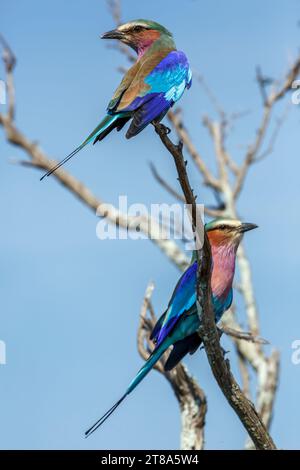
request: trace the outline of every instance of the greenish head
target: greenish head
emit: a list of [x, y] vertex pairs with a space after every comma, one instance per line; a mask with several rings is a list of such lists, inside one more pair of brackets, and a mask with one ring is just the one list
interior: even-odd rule
[[133, 48], [137, 53], [143, 52], [151, 46], [155, 42], [160, 39], [167, 44], [173, 44], [172, 34], [163, 26], [155, 21], [142, 19], [138, 19], [122, 24], [115, 29], [107, 32], [102, 35], [102, 39], [117, 39]]

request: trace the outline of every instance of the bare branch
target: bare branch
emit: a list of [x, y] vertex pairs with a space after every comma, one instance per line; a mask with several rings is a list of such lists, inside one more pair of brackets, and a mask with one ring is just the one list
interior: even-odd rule
[[290, 104], [288, 104], [285, 109], [281, 116], [279, 116], [276, 120], [274, 129], [272, 134], [267, 148], [259, 155], [254, 159], [254, 163], [255, 163], [259, 162], [265, 158], [273, 152], [276, 141], [282, 126], [284, 123], [290, 110]]
[[216, 121], [212, 121], [207, 115], [203, 117], [202, 123], [208, 130], [214, 145], [215, 152], [219, 170], [219, 180], [223, 191], [224, 189], [224, 185], [226, 185], [228, 180], [228, 175], [226, 169], [226, 165], [236, 177], [237, 176], [239, 169], [238, 165], [233, 160], [228, 152], [225, 147], [226, 134], [227, 122], [225, 113], [220, 122]]
[[122, 24], [121, 13], [121, 4], [119, 0], [107, 0], [109, 10], [112, 17], [116, 25], [118, 26]]
[[15, 91], [13, 77], [13, 73], [16, 63], [16, 58], [13, 52], [4, 38], [0, 33], [0, 43], [3, 48], [3, 52], [2, 56], [5, 67], [6, 78], [7, 104], [8, 102], [7, 117], [8, 119], [13, 120], [15, 116]]
[[261, 69], [258, 65], [256, 68], [256, 80], [261, 94], [263, 105], [264, 106], [265, 106], [268, 100], [268, 96], [266, 88], [269, 85], [273, 83], [273, 81], [271, 78], [263, 76]]
[[218, 122], [214, 122], [209, 119], [207, 115], [203, 119], [203, 123], [208, 129], [214, 143], [215, 149], [216, 158], [218, 166], [219, 172], [219, 178], [222, 188], [226, 183], [228, 178], [228, 174], [226, 170], [226, 163], [228, 160], [225, 149], [224, 145], [225, 135], [225, 128], [226, 124], [225, 121]]
[[261, 337], [252, 335], [252, 333], [239, 330], [231, 328], [226, 325], [222, 323], [218, 327], [221, 331], [222, 332], [229, 336], [233, 337], [237, 339], [243, 340], [258, 344], [264, 345], [269, 344], [269, 342]]
[[294, 81], [298, 76], [300, 72], [300, 56], [298, 56], [294, 63], [290, 68], [285, 78], [283, 85], [276, 90], [276, 88], [271, 94], [268, 100], [270, 104], [272, 104], [284, 97], [286, 93], [290, 92], [292, 88], [292, 85]]
[[[300, 71], [300, 55], [295, 61], [293, 65], [287, 74], [283, 84], [270, 92], [269, 95], [264, 98], [264, 103], [262, 119], [253, 143], [249, 147], [242, 165], [240, 168], [239, 173], [237, 177], [233, 194], [235, 199], [239, 196], [240, 193], [250, 166], [254, 163], [260, 151], [266, 134], [269, 127], [274, 105], [290, 91], [293, 83]], [[260, 82], [261, 83], [262, 78], [259, 78]], [[260, 83], [260, 89], [263, 87]]]

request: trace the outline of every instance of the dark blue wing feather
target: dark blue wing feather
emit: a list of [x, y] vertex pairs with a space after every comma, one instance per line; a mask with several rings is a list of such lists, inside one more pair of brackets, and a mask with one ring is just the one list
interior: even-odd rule
[[129, 138], [139, 133], [151, 122], [156, 119], [161, 119], [175, 102], [180, 99], [186, 87], [190, 87], [192, 74], [186, 57], [183, 52], [176, 51], [172, 51], [160, 62], [144, 80], [145, 83], [148, 87], [148, 91], [142, 96], [136, 97], [128, 107], [121, 110], [124, 112], [131, 112], [135, 111], [133, 115], [133, 121], [126, 135]]
[[181, 277], [176, 286], [172, 296], [163, 322], [157, 339], [157, 346], [165, 339], [181, 317], [186, 312], [196, 303], [196, 291], [197, 269], [197, 262], [195, 262], [191, 265], [190, 265]]

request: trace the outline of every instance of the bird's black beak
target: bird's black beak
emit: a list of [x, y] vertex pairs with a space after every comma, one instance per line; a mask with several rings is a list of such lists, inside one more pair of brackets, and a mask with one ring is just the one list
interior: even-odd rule
[[239, 231], [242, 233], [252, 230], [258, 227], [256, 224], [248, 223], [242, 223]]
[[119, 29], [115, 29], [110, 31], [109, 31], [105, 33], [101, 36], [101, 39], [116, 39], [120, 40], [124, 37], [124, 33], [118, 30]]

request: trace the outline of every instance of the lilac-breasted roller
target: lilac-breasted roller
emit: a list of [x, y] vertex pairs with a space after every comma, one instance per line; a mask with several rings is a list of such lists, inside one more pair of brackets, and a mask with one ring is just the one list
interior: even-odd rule
[[186, 55], [182, 52], [177, 50], [171, 33], [163, 26], [153, 21], [145, 20], [134, 20], [104, 34], [102, 39], [117, 39], [134, 49], [137, 53], [137, 59], [133, 66], [128, 70], [109, 103], [107, 109], [107, 114], [97, 127], [93, 131], [76, 149], [41, 178], [48, 176], [65, 163], [89, 143], [100, 141], [114, 129], [121, 130], [128, 120], [132, 120], [126, 135], [128, 139], [140, 133], [152, 121], [160, 121], [171, 107], [180, 99], [185, 89], [191, 87], [192, 75]]
[[[149, 372], [169, 347], [173, 347], [164, 366], [165, 370], [171, 370], [188, 353], [193, 354], [198, 348], [202, 341], [198, 333], [200, 323], [196, 305], [197, 262], [193, 256], [190, 265], [180, 278], [175, 288], [165, 313], [160, 317], [151, 334], [151, 338], [156, 346], [148, 359], [131, 382], [124, 394], [85, 434], [87, 436], [93, 433], [114, 411], [125, 398], [130, 394]], [[236, 252], [244, 232], [257, 228], [256, 224], [246, 223], [231, 219], [216, 219], [205, 225], [212, 252], [212, 273], [211, 278], [212, 300], [216, 324], [220, 320], [225, 311], [229, 309], [232, 302], [233, 294], [232, 287], [235, 269]]]

